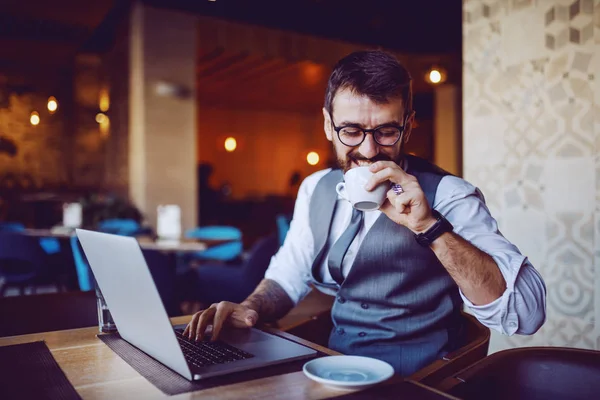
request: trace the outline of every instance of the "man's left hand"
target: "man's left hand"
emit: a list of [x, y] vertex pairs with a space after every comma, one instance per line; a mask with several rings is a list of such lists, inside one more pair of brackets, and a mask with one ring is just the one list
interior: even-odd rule
[[391, 188], [387, 193], [387, 198], [380, 209], [384, 213], [393, 221], [408, 228], [415, 233], [424, 232], [436, 222], [424, 193], [415, 176], [406, 173], [399, 165], [391, 161], [380, 161], [373, 163], [370, 167], [370, 171], [374, 174], [364, 187], [370, 191], [380, 184], [390, 185], [397, 184], [402, 188], [402, 194], [396, 194]]

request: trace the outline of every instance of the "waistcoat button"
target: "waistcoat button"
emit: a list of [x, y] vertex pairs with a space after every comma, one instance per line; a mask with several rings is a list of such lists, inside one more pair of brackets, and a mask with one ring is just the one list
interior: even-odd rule
[[341, 335], [345, 334], [345, 330], [342, 328], [338, 328], [337, 331], [338, 334]]
[[362, 303], [361, 306], [363, 309], [368, 309], [369, 307], [370, 306], [366, 303]]
[[359, 332], [358, 336], [362, 337], [366, 336], [366, 332]]
[[346, 299], [344, 297], [340, 296], [338, 296], [337, 301], [342, 304], [346, 302]]

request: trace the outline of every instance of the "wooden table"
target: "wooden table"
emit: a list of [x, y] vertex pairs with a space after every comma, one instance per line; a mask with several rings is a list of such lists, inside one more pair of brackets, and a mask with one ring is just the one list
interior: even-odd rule
[[[168, 397], [139, 374], [95, 336], [98, 332], [97, 327], [87, 328], [0, 338], [0, 346], [44, 340], [58, 363], [79, 394], [85, 399], [151, 399]], [[349, 392], [328, 388], [307, 378], [302, 371], [207, 389], [191, 393], [176, 395], [168, 398], [177, 399], [207, 398], [232, 399], [261, 398], [290, 400], [295, 399], [318, 399], [343, 395]], [[333, 351], [300, 339], [296, 337], [297, 341], [328, 354], [335, 355]], [[172, 318], [172, 324], [188, 323], [191, 316]]]
[[[184, 239], [176, 241], [156, 240], [146, 237], [139, 237], [138, 240], [140, 247], [147, 250], [154, 250], [166, 252], [200, 252], [205, 250], [210, 247], [227, 242], [226, 240], [200, 241]], [[41, 237], [66, 238], [70, 238], [74, 233], [73, 231], [63, 230], [39, 229], [27, 229], [22, 232], [28, 236]]]
[[141, 248], [145, 250], [153, 250], [165, 252], [200, 252], [205, 250], [209, 247], [206, 243], [198, 241], [167, 241], [155, 240], [157, 241], [140, 239], [139, 238], [138, 242]]
[[[363, 391], [333, 389], [311, 380], [301, 371], [247, 381], [171, 396], [166, 395], [154, 386], [96, 337], [99, 331], [97, 327], [84, 328], [0, 338], [0, 347], [43, 340], [68, 379], [83, 399], [146, 399], [167, 398], [176, 400], [187, 399], [243, 399], [256, 398], [292, 400], [297, 399], [322, 399], [342, 396], [357, 400], [376, 398], [444, 400], [460, 400], [418, 383], [395, 376], [384, 383]], [[288, 338], [329, 355], [341, 354], [281, 331], [276, 331], [278, 335]], [[188, 323], [192, 316], [172, 317], [171, 322], [175, 325]], [[274, 331], [266, 326], [265, 331]]]

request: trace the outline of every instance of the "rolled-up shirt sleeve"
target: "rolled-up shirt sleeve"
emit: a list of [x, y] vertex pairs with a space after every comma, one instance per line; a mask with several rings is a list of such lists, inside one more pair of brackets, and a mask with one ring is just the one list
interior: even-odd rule
[[488, 304], [482, 305], [475, 305], [460, 291], [464, 303], [482, 324], [506, 335], [521, 334], [533, 334], [542, 326], [546, 318], [546, 289], [542, 278], [525, 256], [520, 253], [519, 249], [500, 233], [496, 221], [491, 215], [481, 192], [471, 184], [457, 177], [449, 176], [443, 178], [438, 187], [434, 208], [444, 215], [452, 224], [456, 233], [493, 258], [506, 282], [506, 289], [501, 297]]
[[330, 170], [323, 170], [311, 175], [304, 180], [300, 186], [291, 223], [283, 245], [273, 257], [265, 274], [265, 278], [277, 282], [286, 292], [295, 305], [310, 292], [311, 269], [314, 256], [314, 242], [309, 223], [309, 202], [317, 181]]

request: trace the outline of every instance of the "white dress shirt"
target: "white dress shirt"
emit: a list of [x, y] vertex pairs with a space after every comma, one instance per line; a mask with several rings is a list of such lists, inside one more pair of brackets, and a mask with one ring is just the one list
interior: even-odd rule
[[[454, 227], [454, 232], [491, 256], [497, 264], [506, 282], [507, 288], [501, 297], [486, 305], [474, 305], [460, 292], [463, 301], [481, 323], [506, 335], [535, 333], [545, 321], [546, 288], [542, 279], [526, 257], [499, 232], [495, 219], [491, 216], [481, 192], [475, 187], [461, 178], [449, 175], [442, 178], [438, 186], [433, 207], [446, 217]], [[309, 225], [309, 204], [311, 196], [319, 180], [331, 170], [327, 169], [312, 174], [303, 181], [299, 189], [292, 221], [283, 246], [273, 258], [264, 277], [276, 281], [286, 292], [295, 304], [310, 292], [311, 269], [315, 256], [313, 235]], [[380, 215], [381, 211], [371, 211], [364, 214], [363, 224], [343, 259], [342, 272], [345, 277], [351, 268], [359, 247], [369, 230]], [[336, 241], [349, 224], [352, 212], [350, 203], [338, 196], [337, 204], [328, 240], [330, 245]], [[325, 283], [335, 283], [327, 267], [327, 257], [323, 257], [321, 272]]]

